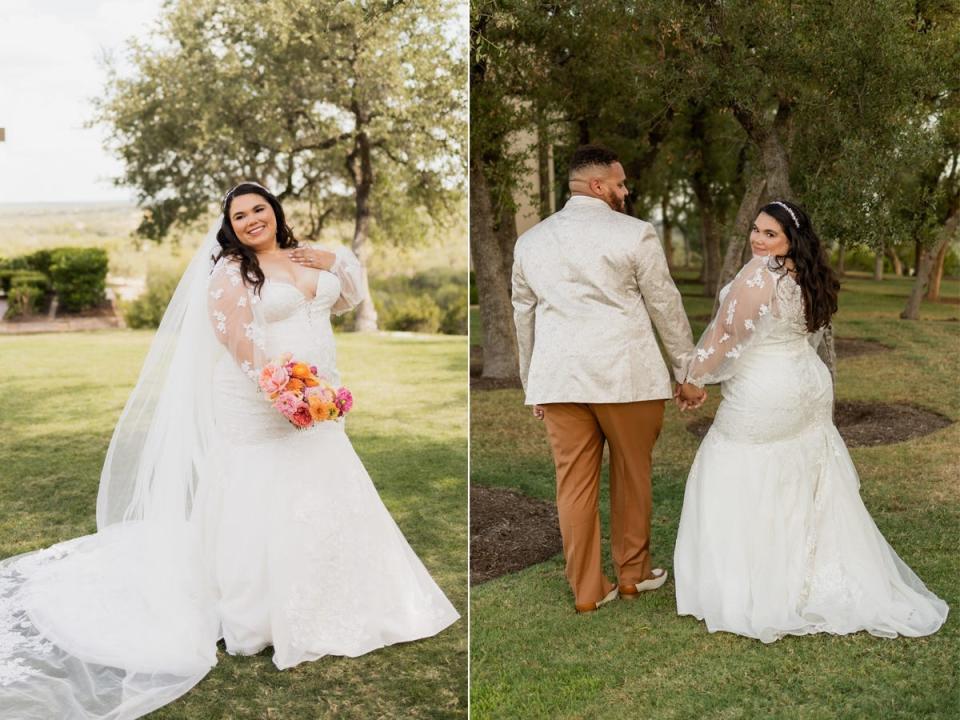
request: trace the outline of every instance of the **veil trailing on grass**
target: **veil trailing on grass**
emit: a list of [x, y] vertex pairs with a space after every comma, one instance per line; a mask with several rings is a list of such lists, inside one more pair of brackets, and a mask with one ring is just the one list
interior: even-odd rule
[[0, 716], [29, 720], [64, 718], [128, 719], [139, 717], [177, 698], [199, 682], [216, 662], [216, 643], [220, 632], [214, 596], [203, 555], [204, 529], [192, 517], [198, 495], [217, 471], [211, 378], [220, 347], [209, 320], [207, 293], [220, 218], [208, 232], [181, 279], [154, 338], [135, 387], [116, 426], [103, 467], [97, 503], [97, 533], [0, 561]]

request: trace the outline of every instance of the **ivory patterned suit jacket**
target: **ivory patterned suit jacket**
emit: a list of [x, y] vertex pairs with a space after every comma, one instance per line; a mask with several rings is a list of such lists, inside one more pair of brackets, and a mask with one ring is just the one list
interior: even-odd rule
[[576, 194], [558, 211], [523, 234], [516, 243], [512, 278], [514, 315], [518, 340], [521, 377], [528, 405], [560, 402], [617, 403], [672, 398], [671, 379], [653, 331], [655, 326], [678, 380], [684, 363], [694, 349], [692, 332], [678, 291], [670, 275], [661, 243], [652, 224], [612, 210], [603, 200]]

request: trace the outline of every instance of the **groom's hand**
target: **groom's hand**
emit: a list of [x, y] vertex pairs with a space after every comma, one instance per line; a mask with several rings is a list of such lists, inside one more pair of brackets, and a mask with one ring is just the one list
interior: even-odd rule
[[543, 420], [544, 415], [544, 411], [542, 405], [533, 405], [532, 411], [533, 415], [536, 419]]
[[682, 412], [687, 410], [700, 408], [704, 403], [707, 397], [706, 391], [690, 383], [678, 383], [675, 388], [674, 397], [678, 407]]

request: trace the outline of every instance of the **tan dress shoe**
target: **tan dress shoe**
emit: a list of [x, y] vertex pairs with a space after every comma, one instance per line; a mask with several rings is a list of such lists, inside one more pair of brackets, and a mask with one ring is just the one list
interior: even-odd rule
[[668, 575], [667, 571], [661, 568], [656, 568], [651, 571], [652, 577], [646, 579], [636, 584], [623, 584], [619, 585], [619, 594], [622, 599], [636, 599], [643, 592], [655, 590], [663, 586], [667, 579]]
[[582, 614], [592, 612], [617, 598], [619, 593], [619, 588], [615, 585], [602, 599], [594, 603], [584, 604], [576, 604], [575, 606], [577, 614]]

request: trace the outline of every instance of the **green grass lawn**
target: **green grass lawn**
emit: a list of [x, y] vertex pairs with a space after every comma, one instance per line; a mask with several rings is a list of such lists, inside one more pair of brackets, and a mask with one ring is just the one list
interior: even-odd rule
[[[0, 337], [0, 558], [95, 531], [95, 503], [100, 469], [113, 426], [134, 383], [151, 338], [151, 332], [113, 331], [106, 332]], [[357, 397], [348, 432], [385, 502], [410, 543], [464, 618], [467, 600], [466, 443], [466, 338], [458, 337], [338, 336], [339, 363], [344, 381]], [[168, 720], [231, 719], [305, 720], [315, 718], [466, 718], [467, 628], [465, 618], [433, 638], [386, 648], [356, 659], [329, 657], [279, 673], [272, 664], [270, 649], [255, 657], [232, 657], [219, 650], [219, 663], [205, 680], [183, 698], [149, 717]], [[370, 578], [370, 591], [376, 591], [376, 578]]]
[[[770, 646], [729, 634], [709, 634], [701, 622], [676, 615], [673, 579], [662, 590], [631, 603], [617, 602], [589, 616], [575, 616], [560, 557], [473, 588], [471, 596], [471, 710], [474, 720], [509, 718], [591, 718], [629, 716], [683, 720], [705, 718], [960, 718], [957, 675], [960, 598], [958, 496], [960, 424], [898, 445], [851, 449], [862, 480], [861, 494], [879, 528], [908, 565], [953, 609], [942, 631], [928, 638], [886, 640], [867, 635], [789, 637]], [[960, 315], [960, 282], [944, 282], [943, 296], [954, 302], [924, 303], [918, 323], [897, 320], [909, 291], [910, 280], [873, 281], [854, 277], [845, 280], [834, 330], [838, 336], [879, 340], [894, 350], [841, 360], [836, 394], [842, 399], [916, 403], [960, 419], [960, 323], [949, 320]], [[524, 406], [519, 390], [477, 391], [471, 395], [471, 482], [514, 488], [536, 497], [554, 499], [554, 473], [545, 431]], [[699, 441], [684, 428], [691, 416], [681, 416], [671, 404], [655, 454], [652, 552], [656, 561], [670, 568], [686, 477]], [[688, 277], [679, 282], [689, 316], [708, 314], [712, 303]], [[701, 413], [713, 414], [720, 400], [716, 388]], [[606, 488], [600, 501], [605, 535], [608, 528]], [[703, 330], [706, 321], [693, 321], [695, 335]]]

